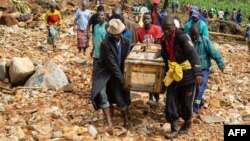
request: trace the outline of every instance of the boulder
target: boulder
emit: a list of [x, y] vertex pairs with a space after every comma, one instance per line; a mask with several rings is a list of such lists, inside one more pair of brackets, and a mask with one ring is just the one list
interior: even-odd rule
[[4, 11], [9, 9], [10, 8], [14, 7], [14, 5], [8, 0], [0, 0], [1, 5], [0, 3], [0, 9], [4, 10]]
[[20, 15], [20, 16], [16, 18], [19, 22], [25, 22], [31, 19], [31, 14], [24, 14]]
[[17, 25], [18, 23], [18, 22], [15, 17], [12, 17], [14, 16], [7, 14], [5, 14], [1, 16], [0, 19], [0, 25], [4, 25], [9, 26]]
[[22, 58], [14, 57], [11, 62], [9, 70], [9, 74], [11, 83], [12, 86], [21, 85], [23, 85], [26, 81], [34, 72], [34, 66], [32, 62], [28, 57]]
[[0, 61], [0, 81], [4, 81], [7, 77], [7, 59], [5, 58], [1, 58]]
[[35, 86], [42, 87], [46, 89], [51, 89], [56, 90], [60, 89], [66, 85], [70, 84], [65, 74], [58, 65], [49, 62], [47, 63], [36, 71], [29, 79], [26, 83], [25, 86], [29, 87], [30, 86]]

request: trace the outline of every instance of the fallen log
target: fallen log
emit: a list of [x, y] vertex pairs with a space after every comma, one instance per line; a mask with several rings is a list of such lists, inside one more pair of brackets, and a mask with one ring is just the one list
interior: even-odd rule
[[221, 36], [225, 37], [232, 38], [239, 40], [243, 40], [241, 41], [245, 40], [245, 37], [238, 35], [227, 34], [223, 33], [213, 32], [209, 32], [210, 35], [215, 36]]

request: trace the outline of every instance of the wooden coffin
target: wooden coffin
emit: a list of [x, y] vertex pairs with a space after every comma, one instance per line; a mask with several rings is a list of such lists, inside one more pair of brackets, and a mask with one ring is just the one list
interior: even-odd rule
[[148, 92], [159, 93], [163, 93], [165, 89], [163, 81], [163, 79], [165, 76], [165, 64], [162, 58], [154, 59], [155, 53], [160, 50], [160, 45], [152, 44], [147, 45], [145, 44], [136, 44], [128, 56], [125, 61], [125, 71], [124, 73], [126, 81], [131, 85], [131, 90], [134, 91]]

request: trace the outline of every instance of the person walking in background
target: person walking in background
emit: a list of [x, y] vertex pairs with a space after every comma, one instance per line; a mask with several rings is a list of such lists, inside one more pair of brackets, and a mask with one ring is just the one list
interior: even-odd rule
[[[94, 42], [94, 47], [93, 56], [94, 62], [93, 64], [95, 65], [98, 60], [100, 56], [100, 47], [101, 43], [104, 39], [106, 35], [106, 28], [107, 22], [105, 21], [106, 17], [105, 16], [105, 12], [103, 11], [98, 11], [98, 19], [99, 23], [95, 25], [93, 34]], [[94, 68], [96, 67], [92, 67]]]
[[[101, 11], [105, 11], [104, 7], [103, 5], [99, 5], [97, 8], [97, 12], [91, 16], [91, 17], [88, 23], [87, 28], [87, 35], [91, 35], [89, 34], [90, 32], [90, 28], [92, 25], [92, 29], [91, 32], [92, 30], [92, 34], [93, 36], [91, 37], [94, 37], [93, 33], [94, 35], [94, 30], [95, 24], [96, 26], [99, 22], [98, 17], [98, 12]], [[107, 13], [105, 13], [104, 18], [105, 16], [105, 21], [108, 21], [109, 17], [109, 14]], [[93, 40], [93, 49], [91, 53], [92, 54], [95, 47], [94, 42]]]
[[238, 10], [236, 17], [236, 20], [239, 25], [241, 25], [243, 20], [243, 12], [242, 14], [241, 10]]
[[209, 38], [209, 34], [207, 25], [206, 24], [202, 19], [201, 21], [199, 17], [200, 13], [197, 11], [193, 11], [192, 14], [192, 19], [185, 24], [184, 27], [184, 31], [190, 35], [190, 28], [191, 28], [193, 24], [197, 23], [199, 26], [199, 33], [203, 36], [205, 36]]
[[58, 33], [59, 35], [60, 28], [62, 21], [61, 15], [59, 11], [57, 10], [56, 9], [56, 4], [52, 2], [51, 4], [50, 2], [50, 9], [46, 12], [45, 16], [45, 20], [48, 31], [48, 37], [47, 42], [48, 44], [53, 46], [53, 49], [56, 49], [56, 42], [58, 38]]
[[228, 10], [229, 9], [226, 9], [224, 15], [224, 20], [228, 21], [229, 19], [230, 14]]
[[88, 23], [91, 17], [90, 9], [89, 11], [87, 8], [87, 0], [82, 0], [81, 5], [82, 3], [82, 8], [77, 10], [75, 16], [74, 25], [77, 25], [77, 46], [80, 54], [83, 49], [83, 55], [86, 55], [86, 50], [88, 46], [89, 48], [89, 35], [87, 29]]
[[220, 20], [224, 20], [224, 12], [221, 8], [218, 12], [218, 19]]
[[246, 31], [246, 35], [245, 35], [248, 48], [249, 53], [250, 51], [250, 24], [248, 24]]
[[237, 12], [235, 8], [233, 8], [232, 15], [231, 16], [231, 20], [235, 22], [238, 22], [236, 21], [237, 13]]
[[161, 8], [159, 7], [160, 1], [161, 0], [153, 0], [153, 3], [151, 11], [152, 20], [152, 24], [160, 26], [161, 25], [160, 22], [161, 18], [160, 14]]
[[[139, 29], [137, 33], [138, 37], [138, 41], [141, 43], [152, 43], [159, 44], [162, 36], [161, 27], [157, 26], [158, 25], [151, 24], [152, 20], [151, 14], [149, 13], [144, 13], [143, 18], [143, 27]], [[157, 106], [159, 104], [160, 96], [159, 98], [159, 93], [149, 93], [149, 99], [147, 103], [148, 104], [153, 107]], [[155, 102], [154, 103], [153, 98], [155, 98]]]
[[203, 95], [207, 87], [209, 76], [209, 71], [212, 64], [210, 59], [214, 59], [216, 62], [221, 72], [223, 72], [225, 67], [224, 61], [218, 50], [217, 50], [208, 38], [199, 34], [199, 25], [197, 24], [195, 24], [191, 27], [190, 32], [190, 36], [192, 40], [192, 41], [195, 45], [196, 50], [198, 54], [201, 64], [201, 66], [203, 74], [203, 79], [202, 84], [197, 91], [197, 92], [194, 103], [194, 111], [197, 115], [202, 105], [204, 105]]

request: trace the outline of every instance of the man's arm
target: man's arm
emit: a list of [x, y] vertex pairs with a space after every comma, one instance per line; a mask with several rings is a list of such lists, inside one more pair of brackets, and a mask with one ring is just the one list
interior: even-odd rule
[[90, 30], [90, 26], [93, 25], [94, 17], [95, 14], [91, 16], [88, 23], [87, 28], [87, 35], [89, 35]]
[[205, 41], [207, 42], [206, 45], [207, 45], [207, 49], [209, 54], [209, 58], [210, 57], [215, 60], [220, 69], [223, 69], [225, 66], [223, 58], [219, 52], [214, 46], [211, 42], [210, 40]]
[[184, 55], [189, 61], [192, 67], [193, 74], [196, 76], [203, 76], [201, 67], [199, 58], [195, 48], [194, 45], [191, 40], [188, 36], [189, 35], [184, 34], [182, 36], [181, 34], [180, 40], [181, 44], [180, 44], [183, 48]]

